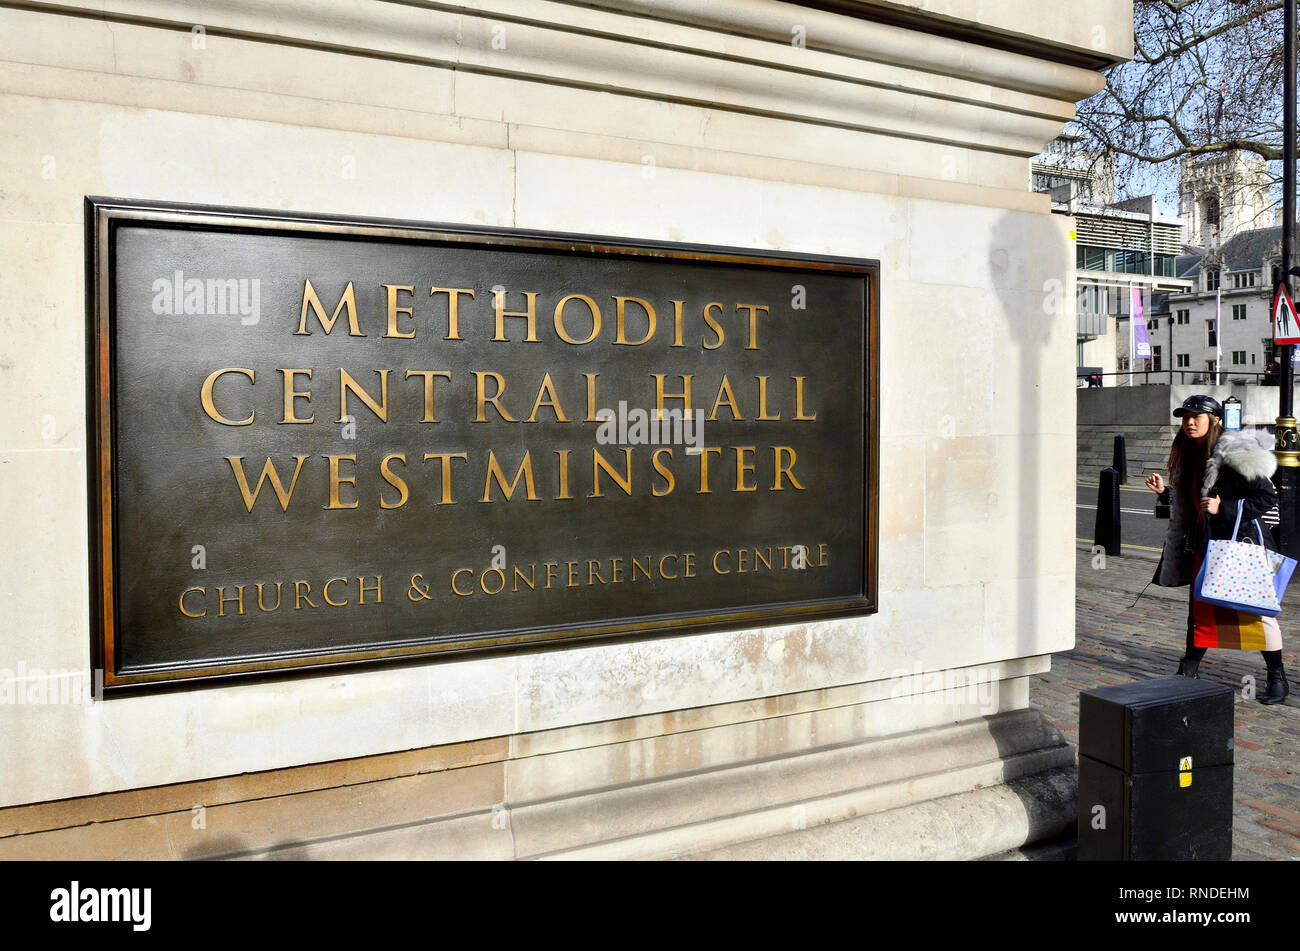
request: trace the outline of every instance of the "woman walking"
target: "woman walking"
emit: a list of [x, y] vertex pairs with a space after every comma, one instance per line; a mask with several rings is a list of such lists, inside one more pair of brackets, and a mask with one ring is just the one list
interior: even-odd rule
[[[1146, 486], [1158, 494], [1170, 487], [1172, 498], [1170, 526], [1152, 583], [1163, 586], [1193, 586], [1210, 538], [1230, 538], [1240, 513], [1239, 538], [1262, 539], [1266, 547], [1276, 550], [1267, 526], [1277, 523], [1277, 495], [1270, 480], [1276, 468], [1272, 437], [1263, 432], [1223, 430], [1221, 404], [1207, 394], [1189, 397], [1172, 415], [1183, 420], [1168, 457], [1169, 483], [1158, 472], [1147, 477]], [[1196, 600], [1190, 589], [1185, 655], [1180, 660], [1177, 673], [1197, 678], [1200, 661], [1209, 647], [1261, 650], [1267, 667], [1267, 687], [1257, 698], [1264, 704], [1281, 703], [1290, 693], [1281, 657], [1281, 633], [1276, 619], [1243, 613]]]

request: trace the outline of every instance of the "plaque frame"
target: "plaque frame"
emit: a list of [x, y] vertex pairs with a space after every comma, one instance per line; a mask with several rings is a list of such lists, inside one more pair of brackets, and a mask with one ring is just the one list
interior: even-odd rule
[[[877, 260], [519, 229], [89, 196], [85, 198], [87, 457], [91, 666], [103, 672], [103, 697], [208, 685], [228, 685], [233, 680], [280, 678], [396, 664], [426, 663], [511, 650], [553, 649], [578, 644], [607, 643], [801, 621], [878, 613], [879, 387], [879, 328], [880, 264]], [[619, 255], [817, 271], [860, 276], [865, 284], [862, 424], [865, 456], [862, 491], [865, 546], [860, 594], [856, 596], [718, 610], [664, 612], [602, 623], [521, 628], [503, 635], [458, 641], [351, 650], [293, 651], [252, 661], [168, 667], [141, 672], [120, 671], [115, 646], [118, 624], [116, 580], [114, 326], [114, 231], [119, 225], [145, 222], [174, 227], [223, 228], [235, 232], [335, 235], [529, 249], [588, 255]]]

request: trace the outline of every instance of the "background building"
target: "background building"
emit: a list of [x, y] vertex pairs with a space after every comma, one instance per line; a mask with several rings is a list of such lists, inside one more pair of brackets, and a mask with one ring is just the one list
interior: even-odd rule
[[[1281, 227], [1249, 230], [1232, 235], [1222, 245], [1180, 259], [1193, 286], [1188, 292], [1169, 295], [1169, 307], [1175, 320], [1165, 329], [1170, 335], [1175, 368], [1197, 371], [1197, 377], [1188, 377], [1186, 382], [1212, 382], [1219, 348], [1223, 355], [1218, 367], [1226, 382], [1258, 382], [1274, 355], [1271, 316], [1272, 273], [1281, 256]], [[1218, 312], [1218, 333], [1216, 339], [1216, 312]]]
[[1180, 163], [1179, 203], [1181, 216], [1187, 227], [1186, 241], [1195, 247], [1208, 248], [1221, 245], [1240, 232], [1264, 228], [1274, 223], [1270, 195], [1270, 181], [1265, 160], [1258, 155], [1234, 150], [1217, 154], [1183, 158]]
[[[1078, 373], [1093, 372], [1108, 374], [1129, 369], [1129, 334], [1128, 319], [1132, 287], [1141, 291], [1145, 313], [1154, 323], [1167, 293], [1190, 290], [1191, 282], [1178, 273], [1176, 260], [1183, 248], [1183, 221], [1159, 214], [1154, 195], [1115, 202], [1113, 164], [1100, 154], [1076, 148], [1080, 137], [1062, 134], [1031, 162], [1031, 190], [1050, 193], [1053, 212], [1073, 217], [1076, 258], [1074, 273], [1077, 315], [1076, 356]], [[1153, 337], [1153, 357], [1137, 368], [1160, 370], [1166, 349]], [[1114, 385], [1117, 379], [1103, 376], [1104, 385]]]

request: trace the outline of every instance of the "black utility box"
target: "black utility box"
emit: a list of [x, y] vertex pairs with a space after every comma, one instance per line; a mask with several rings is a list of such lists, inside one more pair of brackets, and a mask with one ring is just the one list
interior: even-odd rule
[[1155, 860], [1227, 860], [1231, 859], [1234, 691], [1226, 686], [1180, 676], [1168, 677], [1097, 689], [1080, 694], [1078, 834], [1078, 860], [1148, 861]]

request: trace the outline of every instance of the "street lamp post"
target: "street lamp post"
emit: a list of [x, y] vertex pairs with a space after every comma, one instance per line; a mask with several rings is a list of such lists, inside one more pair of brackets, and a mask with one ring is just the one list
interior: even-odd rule
[[1174, 317], [1172, 313], [1167, 319], [1168, 323], [1169, 337], [1169, 344], [1168, 346], [1171, 363], [1170, 364], [1170, 384], [1172, 387], [1172, 371], [1176, 362], [1174, 355], [1173, 341], [1172, 339], [1173, 335]]
[[[1275, 432], [1278, 467], [1274, 479], [1279, 499], [1280, 525], [1280, 548], [1290, 557], [1300, 556], [1300, 527], [1297, 523], [1297, 487], [1300, 480], [1300, 449], [1293, 406], [1294, 371], [1293, 366], [1294, 344], [1279, 347], [1280, 376], [1279, 409]], [[1296, 73], [1295, 0], [1284, 0], [1283, 51], [1284, 55], [1283, 126], [1283, 217], [1280, 279], [1288, 288], [1295, 231], [1296, 157]]]

